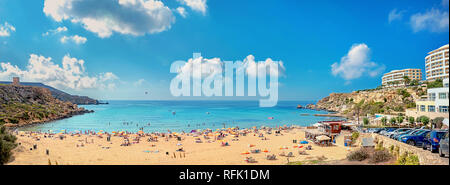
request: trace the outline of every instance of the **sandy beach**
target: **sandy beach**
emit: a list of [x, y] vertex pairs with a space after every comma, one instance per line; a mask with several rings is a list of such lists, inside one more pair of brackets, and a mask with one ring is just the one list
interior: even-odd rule
[[[56, 164], [63, 165], [245, 165], [249, 164], [262, 165], [283, 165], [288, 163], [288, 157], [280, 156], [280, 153], [293, 153], [293, 157], [289, 157], [290, 162], [297, 161], [316, 160], [321, 158], [325, 161], [343, 160], [349, 151], [346, 147], [338, 145], [327, 147], [321, 147], [310, 142], [302, 145], [298, 143], [304, 140], [305, 135], [301, 128], [292, 128], [281, 131], [277, 134], [260, 131], [256, 133], [250, 130], [245, 136], [241, 134], [237, 137], [224, 131], [225, 136], [218, 141], [215, 136], [206, 140], [202, 134], [183, 133], [171, 138], [159, 137], [157, 141], [147, 141], [155, 136], [146, 135], [139, 137], [139, 143], [133, 143], [138, 134], [127, 134], [131, 146], [121, 146], [124, 141], [124, 136], [112, 135], [109, 142], [105, 134], [100, 137], [98, 134], [59, 134], [65, 138], [61, 140], [57, 134], [49, 138], [47, 134], [41, 133], [20, 132], [16, 134], [19, 145], [14, 151], [14, 160], [8, 165], [48, 165], [50, 160], [52, 165]], [[247, 156], [255, 159], [256, 163], [247, 163], [245, 160]], [[276, 160], [267, 160], [266, 155], [276, 154]], [[299, 150], [305, 151], [307, 155], [299, 155]], [[312, 145], [312, 150], [304, 150], [308, 145]], [[254, 153], [250, 151], [259, 149], [260, 153]], [[230, 146], [222, 146], [222, 142], [226, 143]], [[182, 147], [184, 151], [177, 151]], [[195, 141], [201, 140], [202, 144]], [[297, 140], [297, 144], [292, 142]], [[260, 133], [264, 134], [262, 138]], [[243, 154], [247, 152], [251, 154]]]

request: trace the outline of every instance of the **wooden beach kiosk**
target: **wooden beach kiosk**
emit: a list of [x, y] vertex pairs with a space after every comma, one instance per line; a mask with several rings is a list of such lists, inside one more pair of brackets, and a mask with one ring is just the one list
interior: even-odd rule
[[323, 121], [317, 123], [313, 125], [315, 129], [308, 127], [310, 128], [305, 130], [305, 137], [308, 139], [313, 141], [318, 144], [322, 146], [328, 146], [334, 141], [335, 137], [341, 133], [342, 126], [344, 122], [345, 121]]

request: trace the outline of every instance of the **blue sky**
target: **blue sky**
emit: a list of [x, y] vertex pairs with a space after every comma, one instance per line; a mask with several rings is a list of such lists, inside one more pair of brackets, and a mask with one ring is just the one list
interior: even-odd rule
[[[374, 88], [380, 85], [382, 73], [392, 70], [406, 68], [424, 68], [424, 58], [427, 52], [449, 43], [448, 11], [448, 0], [351, 1], [347, 0], [338, 1], [256, 0], [167, 0], [162, 2], [153, 0], [120, 0], [132, 4], [126, 7], [117, 0], [79, 0], [75, 2], [59, 0], [67, 4], [55, 5], [56, 0], [0, 0], [0, 80], [9, 80], [11, 76], [20, 76], [27, 81], [41, 81], [73, 94], [87, 95], [99, 99], [179, 99], [171, 96], [169, 89], [170, 81], [177, 75], [169, 72], [170, 64], [177, 60], [189, 60], [195, 52], [200, 52], [204, 58], [218, 58], [231, 61], [242, 60], [252, 54], [258, 62], [269, 58], [282, 61], [285, 67], [284, 75], [280, 77], [279, 100], [317, 100], [333, 92], [349, 92], [360, 89]], [[151, 10], [151, 15], [141, 13], [144, 5]], [[66, 8], [76, 3], [76, 8]]]

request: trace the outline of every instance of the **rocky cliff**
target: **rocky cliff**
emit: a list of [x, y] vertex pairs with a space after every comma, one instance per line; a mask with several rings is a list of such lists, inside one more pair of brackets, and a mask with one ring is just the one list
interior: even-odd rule
[[422, 94], [427, 91], [426, 89], [416, 88], [401, 88], [399, 89], [383, 89], [373, 90], [357, 91], [350, 93], [332, 93], [327, 97], [323, 98], [314, 105], [309, 105], [308, 108], [325, 110], [337, 112], [343, 115], [350, 117], [359, 110], [360, 114], [361, 115], [383, 113], [393, 113], [404, 112], [408, 108], [415, 108], [415, 100], [419, 99]]
[[[41, 83], [27, 82], [21, 82], [21, 85], [28, 86], [40, 87], [47, 88], [51, 93], [53, 97], [62, 101], [68, 101], [75, 104], [82, 105], [89, 105], [93, 104], [95, 105], [99, 104], [99, 101], [88, 97], [86, 96], [82, 96], [72, 95], [52, 87]], [[8, 85], [12, 83], [10, 82], [0, 81], [0, 84], [6, 84]]]
[[42, 123], [50, 121], [69, 117], [80, 114], [92, 112], [79, 107], [75, 104], [59, 100], [53, 97], [49, 89], [40, 87], [26, 86], [17, 86], [0, 84], [0, 124], [4, 124], [11, 127], [20, 126], [37, 123]]

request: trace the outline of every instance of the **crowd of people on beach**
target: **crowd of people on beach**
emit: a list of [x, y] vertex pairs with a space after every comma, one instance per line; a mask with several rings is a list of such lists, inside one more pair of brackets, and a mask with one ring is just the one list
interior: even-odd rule
[[[139, 143], [143, 140], [153, 144], [150, 146], [155, 147], [157, 142], [164, 141], [175, 141], [177, 148], [174, 152], [167, 151], [165, 155], [175, 158], [184, 158], [186, 155], [185, 150], [182, 143], [186, 137], [194, 137], [195, 143], [201, 143], [205, 142], [209, 143], [218, 142], [222, 147], [230, 146], [228, 139], [232, 141], [239, 141], [239, 138], [250, 135], [260, 138], [262, 140], [268, 140], [267, 135], [284, 135], [281, 131], [295, 128], [295, 126], [285, 126], [287, 125], [273, 128], [263, 126], [259, 128], [255, 127], [242, 129], [238, 127], [216, 129], [214, 132], [212, 129], [192, 130], [189, 132], [182, 131], [178, 133], [170, 130], [166, 132], [144, 132], [142, 128], [138, 132], [118, 131], [106, 132], [102, 130], [96, 131], [92, 130], [72, 131], [68, 132], [64, 129], [57, 133], [53, 133], [50, 129], [46, 132], [38, 131], [14, 131], [16, 135], [23, 137], [31, 137], [36, 142], [30, 150], [36, 149], [39, 142], [42, 138], [63, 140], [68, 137], [79, 137], [83, 136], [84, 138], [77, 143], [75, 147], [85, 147], [86, 145], [94, 143], [94, 138], [101, 139], [105, 138], [108, 143], [112, 144], [111, 139], [112, 137], [121, 138], [122, 142], [119, 146], [124, 147]], [[253, 149], [245, 154], [255, 153], [268, 152], [267, 149]], [[277, 157], [273, 154], [267, 155], [267, 160], [273, 160]], [[255, 162], [254, 159], [246, 157], [245, 161], [250, 163]], [[48, 156], [49, 154], [49, 149], [45, 149]], [[105, 149], [109, 149], [110, 147], [101, 146]], [[290, 154], [286, 155], [282, 154], [280, 155], [289, 157]], [[159, 152], [156, 149], [154, 153]], [[251, 144], [249, 147], [253, 147]], [[175, 153], [181, 153], [178, 155]]]

